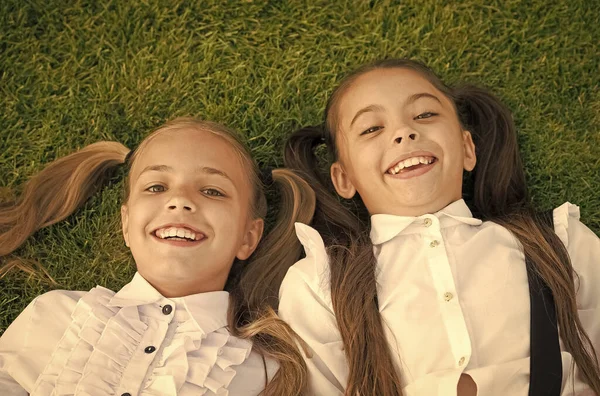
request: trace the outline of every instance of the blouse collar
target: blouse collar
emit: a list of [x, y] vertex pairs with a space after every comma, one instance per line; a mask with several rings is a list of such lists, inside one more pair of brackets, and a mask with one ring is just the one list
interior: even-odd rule
[[389, 214], [378, 214], [371, 216], [371, 226], [370, 237], [374, 245], [382, 244], [392, 239], [396, 236], [402, 233], [406, 234], [424, 232], [426, 228], [436, 223], [440, 229], [459, 224], [465, 224], [475, 226], [482, 224], [482, 220], [474, 218], [470, 210], [462, 198], [452, 203], [443, 209], [433, 214], [427, 214], [416, 217], [391, 215]]
[[126, 285], [110, 299], [107, 306], [122, 307], [137, 306], [151, 304], [156, 304], [163, 306], [168, 304], [178, 308], [183, 306], [196, 323], [206, 334], [228, 325], [227, 319], [227, 315], [229, 304], [229, 293], [225, 291], [205, 292], [178, 298], [167, 298], [163, 296], [146, 280], [137, 272], [131, 282]]

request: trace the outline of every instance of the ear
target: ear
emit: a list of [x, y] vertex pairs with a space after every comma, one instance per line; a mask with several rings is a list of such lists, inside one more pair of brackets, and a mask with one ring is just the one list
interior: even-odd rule
[[122, 231], [126, 246], [129, 247], [128, 223], [128, 208], [126, 205], [122, 205], [121, 208], [121, 213]]
[[464, 162], [463, 166], [465, 170], [469, 171], [473, 170], [476, 164], [476, 151], [474, 143], [472, 137], [471, 133], [468, 131], [463, 131], [463, 138], [464, 158]]
[[249, 258], [251, 254], [255, 251], [261, 239], [263, 233], [264, 227], [264, 223], [263, 219], [257, 218], [259, 219], [250, 220], [244, 237], [243, 242], [237, 252], [236, 257], [240, 260], [245, 260]]
[[342, 164], [338, 161], [331, 165], [330, 172], [330, 176], [333, 184], [338, 194], [344, 198], [349, 199], [353, 197], [356, 193], [356, 189], [353, 185], [348, 175], [343, 168]]

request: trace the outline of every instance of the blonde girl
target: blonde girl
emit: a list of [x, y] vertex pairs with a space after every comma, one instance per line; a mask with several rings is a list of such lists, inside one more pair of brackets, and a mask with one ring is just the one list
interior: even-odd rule
[[0, 255], [5, 258], [37, 230], [60, 221], [72, 213], [86, 201], [115, 167], [125, 164], [128, 171], [124, 202], [121, 211], [123, 237], [135, 260], [137, 271], [132, 281], [116, 293], [100, 286], [87, 292], [55, 290], [35, 298], [0, 337], [0, 387], [2, 395], [258, 395], [300, 395], [306, 382], [305, 367], [291, 331], [264, 302], [277, 296], [278, 286], [288, 266], [295, 261], [301, 249], [293, 233], [293, 220], [309, 221], [314, 207], [314, 195], [307, 184], [290, 171], [275, 170], [271, 177], [282, 186], [282, 208], [273, 232], [254, 253], [261, 239], [267, 206], [257, 166], [246, 149], [230, 130], [219, 124], [191, 119], [176, 119], [153, 132], [133, 152], [117, 142], [99, 142], [53, 162], [27, 183], [19, 199], [0, 208]]
[[[307, 360], [314, 395], [423, 395], [575, 395], [600, 393], [598, 354], [600, 347], [600, 242], [597, 236], [579, 221], [579, 207], [566, 203], [544, 217], [531, 206], [517, 144], [516, 130], [510, 112], [488, 91], [470, 86], [446, 86], [429, 68], [417, 62], [402, 59], [381, 61], [360, 68], [346, 77], [332, 94], [326, 107], [324, 127], [305, 128], [291, 135], [286, 151], [286, 165], [303, 172], [318, 196], [313, 228], [299, 224], [296, 229], [308, 255], [289, 270], [281, 287], [279, 313], [309, 345], [313, 356]], [[325, 144], [332, 163], [329, 175], [323, 176], [315, 149]], [[369, 217], [361, 220], [340, 203], [336, 194], [366, 208]]]

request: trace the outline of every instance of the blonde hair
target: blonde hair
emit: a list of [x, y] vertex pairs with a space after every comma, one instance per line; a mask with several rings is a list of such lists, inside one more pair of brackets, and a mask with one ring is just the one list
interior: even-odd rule
[[[160, 127], [143, 140], [136, 150], [131, 151], [120, 143], [106, 141], [95, 143], [51, 163], [26, 183], [19, 197], [0, 206], [0, 259], [6, 260], [0, 267], [0, 277], [14, 267], [32, 273], [47, 272], [40, 264], [25, 261], [10, 255], [38, 230], [61, 221], [78, 209], [103, 186], [107, 178], [115, 168], [124, 163], [130, 169], [149, 143], [158, 135], [184, 129], [210, 132], [227, 141], [235, 150], [243, 168], [247, 172], [252, 193], [250, 214], [254, 218], [265, 218], [267, 211], [267, 203], [258, 167], [249, 151], [233, 131], [217, 123], [189, 118], [178, 118]], [[281, 208], [272, 232], [266, 235], [256, 251], [244, 265], [233, 265], [226, 287], [230, 294], [230, 303], [228, 317], [230, 332], [239, 337], [253, 340], [255, 350], [264, 356], [278, 360], [280, 368], [271, 381], [265, 384], [264, 395], [303, 395], [307, 385], [307, 368], [297, 344], [304, 345], [294, 332], [276, 314], [279, 286], [288, 268], [298, 260], [302, 251], [294, 232], [294, 221], [310, 223], [315, 207], [315, 196], [313, 191], [303, 179], [290, 170], [279, 169], [272, 172], [273, 181], [281, 186]], [[128, 199], [129, 176], [125, 185], [124, 202]]]

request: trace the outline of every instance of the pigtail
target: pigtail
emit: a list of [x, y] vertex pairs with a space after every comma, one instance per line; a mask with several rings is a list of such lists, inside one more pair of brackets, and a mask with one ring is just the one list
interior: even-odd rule
[[483, 213], [493, 213], [498, 216], [507, 214], [526, 205], [529, 199], [526, 186], [524, 168], [519, 154], [516, 130], [512, 116], [508, 108], [487, 90], [473, 86], [465, 85], [451, 90], [457, 110], [458, 116], [464, 128], [471, 132], [476, 147], [477, 165], [471, 175], [473, 182], [473, 196], [474, 206]]
[[[116, 166], [123, 163], [129, 151], [126, 147], [119, 143], [106, 141], [92, 144], [74, 153], [56, 160], [48, 165], [24, 185], [22, 193], [13, 201], [0, 204], [0, 258], [4, 258], [12, 253], [22, 245], [30, 236], [38, 230], [56, 223], [68, 217], [86, 202], [98, 189]], [[30, 273], [36, 272], [32, 266], [16, 258], [8, 260], [0, 266], [0, 277], [12, 268], [19, 268]], [[44, 268], [40, 269], [48, 275]]]
[[336, 244], [347, 242], [350, 234], [360, 234], [364, 225], [359, 218], [345, 208], [337, 197], [329, 175], [324, 176], [320, 169], [319, 161], [315, 151], [318, 146], [325, 144], [330, 157], [334, 159], [335, 155], [332, 143], [325, 137], [324, 126], [310, 126], [295, 131], [287, 140], [284, 152], [284, 162], [285, 166], [298, 172], [305, 178], [315, 192], [317, 200], [313, 223], [312, 225], [321, 233], [339, 239]]
[[308, 382], [308, 373], [303, 357], [298, 348], [298, 344], [306, 350], [305, 344], [281, 318], [275, 313], [278, 303], [279, 288], [288, 268], [301, 258], [302, 248], [295, 234], [294, 222], [310, 223], [315, 209], [315, 195], [307, 182], [290, 170], [284, 169], [272, 170], [272, 179], [281, 187], [281, 206], [276, 223], [271, 231], [261, 242], [257, 250], [246, 264], [247, 269], [243, 271], [238, 284], [231, 288], [232, 297], [229, 311], [230, 323], [235, 323], [232, 333], [239, 337], [252, 339], [255, 348], [265, 356], [277, 360], [280, 368], [271, 381], [265, 385], [264, 395], [300, 395], [304, 393]]
[[557, 320], [565, 347], [573, 356], [573, 363], [578, 365], [584, 379], [596, 393], [600, 395], [600, 369], [594, 348], [580, 321], [577, 310], [575, 283], [575, 274], [566, 248], [553, 229], [540, 220], [537, 214], [530, 204], [524, 172], [518, 149], [516, 129], [510, 112], [495, 96], [483, 89], [471, 86], [464, 86], [453, 90], [452, 95], [455, 101], [459, 117], [463, 126], [473, 134], [477, 153], [478, 163], [471, 176], [474, 188], [473, 201], [474, 210], [482, 219], [496, 222], [509, 230], [519, 241], [526, 257], [534, 264], [534, 268], [551, 290], [555, 299], [557, 314]]
[[271, 232], [263, 238], [249, 265], [249, 270], [242, 277], [240, 284], [246, 300], [250, 307], [259, 307], [266, 304], [276, 309], [278, 303], [279, 288], [287, 271], [302, 255], [302, 247], [296, 236], [294, 222], [310, 223], [315, 210], [315, 195], [309, 184], [292, 171], [285, 169], [277, 169], [272, 171], [273, 181], [281, 187], [281, 204], [276, 222]]
[[311, 127], [298, 130], [290, 136], [286, 145], [284, 160], [286, 166], [301, 172], [315, 191], [317, 200], [316, 210], [312, 226], [320, 232], [328, 249], [332, 304], [343, 343], [349, 369], [349, 375], [345, 395], [402, 396], [401, 386], [386, 339], [381, 316], [379, 312], [377, 298], [376, 268], [377, 262], [373, 252], [373, 246], [368, 233], [363, 230], [369, 228], [339, 201], [335, 195], [330, 179], [322, 176], [315, 150], [318, 145], [326, 142], [330, 155], [335, 156], [335, 150], [332, 142], [323, 136], [322, 127]]

